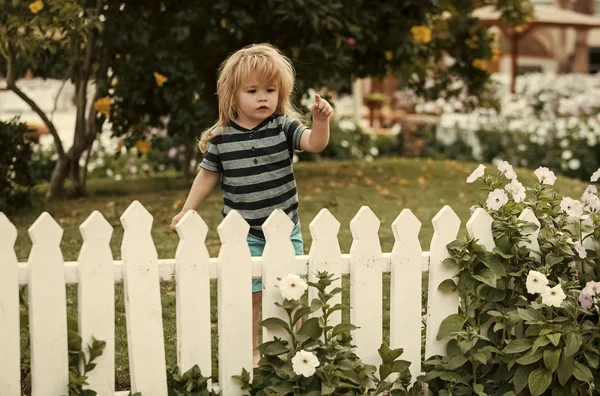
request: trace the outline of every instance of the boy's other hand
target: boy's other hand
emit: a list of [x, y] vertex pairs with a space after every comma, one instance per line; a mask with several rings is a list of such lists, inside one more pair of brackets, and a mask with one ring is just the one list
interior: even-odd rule
[[317, 94], [315, 97], [315, 102], [312, 107], [312, 111], [313, 121], [317, 120], [320, 121], [325, 121], [329, 119], [333, 113], [333, 108], [326, 100], [322, 98]]
[[175, 216], [174, 216], [171, 223], [170, 228], [171, 231], [176, 232], [176, 226], [177, 224], [185, 214], [185, 213], [186, 212], [182, 211]]

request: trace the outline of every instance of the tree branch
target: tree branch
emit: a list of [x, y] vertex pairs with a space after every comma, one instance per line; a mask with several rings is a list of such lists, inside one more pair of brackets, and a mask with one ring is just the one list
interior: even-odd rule
[[51, 135], [53, 136], [60, 162], [65, 160], [65, 156], [64, 148], [57, 131], [53, 123], [46, 115], [42, 109], [26, 94], [16, 86], [16, 72], [15, 63], [16, 55], [14, 49], [9, 42], [8, 47], [8, 55], [7, 82], [7, 88], [11, 90], [25, 102], [29, 105], [32, 110], [39, 116], [47, 127]]

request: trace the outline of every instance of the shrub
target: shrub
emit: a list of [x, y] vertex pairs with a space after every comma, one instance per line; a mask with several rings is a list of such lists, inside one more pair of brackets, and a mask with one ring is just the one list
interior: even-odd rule
[[33, 185], [32, 179], [29, 172], [28, 165], [31, 155], [31, 144], [25, 135], [28, 130], [26, 124], [21, 123], [15, 119], [8, 122], [0, 121], [0, 147], [2, 147], [2, 154], [0, 157], [0, 211], [9, 212], [15, 211], [20, 207], [30, 204], [31, 192]]

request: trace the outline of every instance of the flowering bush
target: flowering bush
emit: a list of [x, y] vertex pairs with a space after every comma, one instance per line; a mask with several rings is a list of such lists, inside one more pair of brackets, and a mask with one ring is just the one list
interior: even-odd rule
[[[597, 296], [600, 291], [600, 263], [598, 258], [600, 235], [600, 199], [595, 185], [590, 185], [579, 201], [569, 197], [559, 198], [553, 187], [557, 177], [547, 168], [539, 168], [535, 171], [538, 181], [534, 187], [525, 187], [518, 181], [510, 163], [502, 162], [494, 174], [487, 174], [482, 164], [467, 179], [468, 184], [480, 180], [488, 193], [486, 201], [479, 204], [493, 217], [492, 230], [495, 246], [491, 252], [470, 238], [456, 240], [448, 245], [450, 256], [443, 264], [457, 267], [457, 278], [445, 280], [439, 287], [441, 291], [458, 292], [460, 299], [459, 313], [446, 318], [440, 327], [439, 339], [450, 336], [446, 357], [436, 356], [425, 363], [426, 380], [435, 395], [585, 395], [595, 393], [600, 385], [600, 333]], [[600, 173], [598, 169], [590, 180], [597, 183]], [[539, 220], [539, 227], [528, 214]]]
[[[118, 181], [126, 179], [133, 179], [143, 175], [148, 176], [156, 175], [169, 170], [181, 171], [184, 163], [184, 158], [189, 147], [180, 143], [174, 138], [167, 136], [166, 132], [155, 129], [151, 129], [146, 133], [125, 138], [116, 138], [102, 135], [94, 142], [91, 152], [91, 156], [88, 160], [88, 152], [84, 152], [79, 163], [81, 167], [87, 166], [88, 177], [93, 178], [108, 177]], [[32, 176], [35, 182], [49, 181], [58, 156], [53, 146], [47, 148], [37, 145], [33, 147], [33, 152], [29, 166]], [[192, 169], [197, 165], [197, 161], [194, 157], [190, 165]], [[192, 147], [193, 156], [198, 156], [197, 147]]]
[[[248, 390], [251, 395], [265, 396], [270, 395], [378, 395], [382, 394], [393, 395], [418, 394], [418, 385], [408, 390], [411, 381], [409, 367], [410, 363], [399, 359], [403, 349], [390, 350], [384, 343], [379, 350], [382, 361], [377, 376], [375, 366], [364, 364], [355, 353], [350, 331], [357, 328], [349, 323], [330, 325], [330, 315], [345, 308], [343, 304], [330, 305], [330, 299], [342, 292], [340, 288], [330, 289], [333, 279], [326, 273], [318, 273], [317, 282], [308, 284], [297, 275], [293, 274], [287, 276], [280, 281], [279, 287], [285, 300], [278, 306], [285, 310], [289, 318], [287, 322], [277, 318], [268, 318], [263, 321], [263, 327], [282, 329], [289, 335], [289, 341], [278, 338], [265, 342], [258, 347], [261, 357], [252, 384], [246, 371], [238, 378], [244, 384], [243, 389]], [[309, 286], [316, 288], [319, 296], [306, 305], [299, 300]], [[307, 319], [310, 314], [317, 315]]]
[[485, 162], [503, 160], [534, 169], [541, 166], [557, 169], [569, 176], [587, 179], [600, 165], [600, 76], [575, 75], [529, 74], [518, 78], [516, 95], [509, 94], [507, 82], [497, 84], [494, 95], [497, 99], [498, 106], [480, 106], [470, 110], [455, 98], [447, 101], [441, 98], [436, 101], [419, 104], [416, 111], [441, 116], [440, 124], [436, 132], [436, 143], [430, 141], [429, 145], [441, 144], [437, 151], [447, 152], [458, 159], [473, 159]]

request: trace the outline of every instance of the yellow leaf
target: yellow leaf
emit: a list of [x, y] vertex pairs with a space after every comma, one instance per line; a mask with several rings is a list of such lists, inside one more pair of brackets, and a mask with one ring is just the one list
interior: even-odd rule
[[413, 26], [411, 29], [411, 33], [413, 38], [413, 42], [416, 44], [427, 44], [431, 41], [432, 37], [432, 33], [430, 29], [426, 26]]
[[165, 76], [157, 72], [153, 72], [154, 76], [156, 83], [156, 84], [158, 87], [162, 87], [168, 80], [169, 79]]
[[320, 193], [322, 191], [320, 187], [317, 187], [313, 189], [314, 193]]
[[144, 154], [150, 153], [152, 150], [152, 146], [151, 142], [144, 140], [138, 140], [135, 144], [135, 146], [139, 153]]
[[391, 51], [385, 51], [384, 53], [386, 60], [391, 61], [393, 57], [393, 52]]
[[402, 185], [406, 185], [409, 184], [409, 181], [406, 179], [403, 178], [399, 180], [398, 183], [398, 184]]
[[313, 198], [311, 197], [313, 196], [307, 195], [304, 196], [304, 201], [312, 201]]
[[481, 59], [475, 59], [472, 63], [473, 67], [482, 70], [484, 70], [485, 72], [487, 63], [485, 60]]
[[173, 205], [173, 209], [177, 210], [178, 209], [182, 206], [183, 202], [180, 198], [179, 200], [176, 200]]
[[29, 8], [30, 10], [33, 14], [37, 14], [39, 12], [44, 8], [44, 4], [42, 0], [38, 0], [29, 4]]
[[364, 183], [369, 186], [371, 186], [373, 184], [373, 180], [367, 177], [364, 178]]
[[223, 29], [225, 29], [227, 26], [227, 22], [225, 18], [223, 18], [220, 20], [220, 24]]
[[378, 191], [379, 193], [379, 194], [385, 197], [389, 196], [390, 195], [390, 191], [386, 188], [382, 188]]
[[419, 177], [418, 180], [418, 184], [422, 186], [425, 185], [425, 178], [423, 177]]
[[94, 102], [94, 109], [106, 117], [109, 117], [110, 114], [111, 102], [109, 97], [102, 97], [104, 98], [100, 98]]

